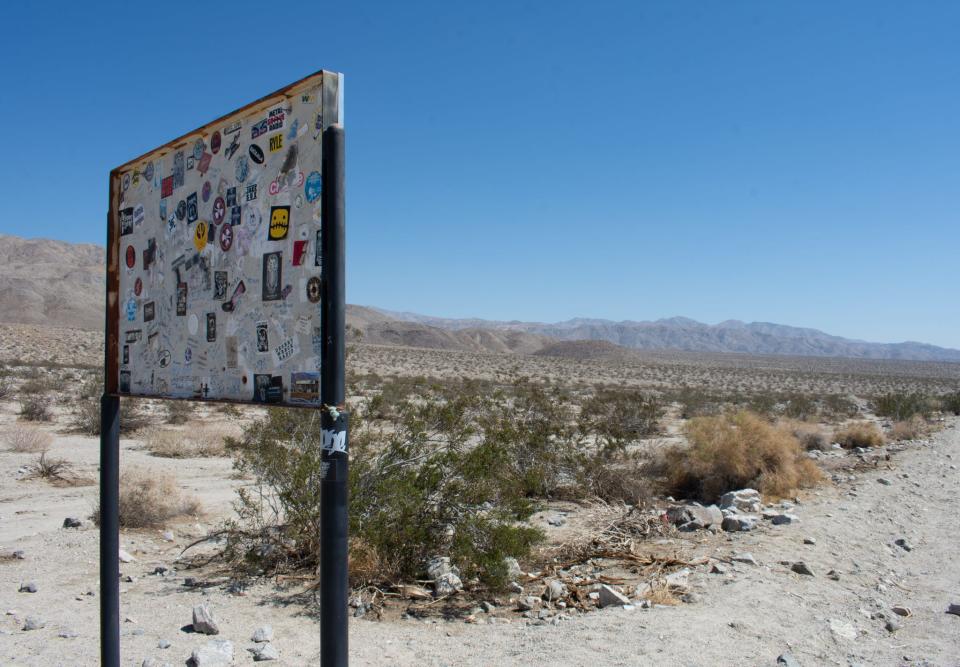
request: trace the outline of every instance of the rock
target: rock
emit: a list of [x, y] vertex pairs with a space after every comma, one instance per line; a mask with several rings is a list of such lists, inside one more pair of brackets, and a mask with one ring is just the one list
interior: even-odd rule
[[789, 653], [785, 653], [780, 655], [777, 659], [777, 665], [784, 667], [801, 667], [798, 661]]
[[561, 514], [555, 514], [546, 518], [546, 522], [550, 525], [557, 527], [563, 526], [567, 522], [566, 517]]
[[195, 605], [192, 612], [193, 628], [194, 632], [210, 635], [214, 635], [219, 634], [219, 628], [210, 610], [206, 604]]
[[19, 592], [32, 593], [36, 593], [38, 590], [37, 584], [32, 581], [24, 583], [21, 583], [19, 587]]
[[507, 557], [503, 559], [507, 569], [507, 577], [511, 580], [515, 580], [519, 578], [524, 574], [516, 558]]
[[673, 507], [667, 510], [667, 518], [673, 524], [679, 526], [681, 530], [686, 531], [700, 530], [721, 525], [724, 517], [719, 508], [715, 505], [704, 507], [698, 504]]
[[906, 551], [912, 551], [912, 545], [904, 538], [899, 538], [894, 541], [895, 545]]
[[461, 580], [457, 574], [451, 572], [440, 576], [434, 580], [435, 594], [438, 597], [452, 594], [462, 589], [463, 585]]
[[172, 542], [176, 539], [173, 532], [168, 530], [162, 533], [162, 537], [165, 541]]
[[64, 628], [59, 631], [58, 636], [60, 638], [69, 639], [78, 637], [78, 633], [68, 628]]
[[752, 554], [748, 552], [741, 552], [743, 553], [738, 553], [731, 556], [732, 561], [754, 565], [759, 565], [758, 563]]
[[16, 550], [12, 552], [11, 557], [16, 560], [24, 560], [25, 558], [25, 552], [22, 550]]
[[599, 594], [598, 598], [599, 606], [602, 608], [610, 606], [621, 606], [630, 604], [630, 600], [620, 592], [609, 585], [603, 584], [597, 591]]
[[193, 667], [228, 667], [233, 664], [234, 652], [233, 642], [226, 640], [211, 640], [202, 647], [194, 650], [191, 655], [190, 662]]
[[124, 550], [120, 549], [118, 553], [118, 557], [121, 563], [130, 563], [136, 560], [134, 557]]
[[39, 617], [33, 616], [27, 616], [24, 624], [22, 628], [23, 631], [30, 631], [44, 628], [46, 625], [46, 621]]
[[747, 513], [759, 513], [762, 508], [762, 501], [760, 493], [753, 489], [740, 489], [742, 490], [732, 491], [725, 494], [720, 498], [719, 508], [733, 508], [739, 511]]
[[837, 619], [829, 619], [828, 621], [830, 630], [836, 637], [850, 640], [854, 640], [857, 636], [857, 632], [853, 625], [848, 622]]
[[63, 528], [79, 528], [82, 526], [82, 522], [80, 519], [73, 517], [66, 517], [63, 522]]
[[492, 613], [496, 610], [496, 606], [493, 603], [486, 601], [481, 602], [481, 607], [485, 613]]
[[960, 616], [960, 603], [950, 603], [946, 612], [946, 613], [955, 615]]
[[664, 580], [667, 586], [672, 589], [686, 589], [689, 584], [688, 580], [691, 573], [690, 568], [684, 568], [684, 569], [677, 571], [666, 576]]
[[814, 545], [817, 543], [816, 542], [815, 538], [809, 537], [805, 538], [804, 537], [803, 543], [806, 545]]
[[888, 632], [893, 633], [897, 631], [902, 627], [901, 623], [894, 618], [886, 619], [885, 628]]
[[148, 657], [141, 662], [141, 667], [160, 667], [160, 663], [156, 659], [152, 657]]
[[719, 563], [715, 563], [711, 566], [710, 573], [713, 574], [718, 574], [722, 575], [727, 573], [726, 567]]
[[721, 525], [723, 529], [728, 532], [740, 532], [753, 530], [757, 524], [757, 520], [756, 516], [731, 513], [724, 517]]
[[533, 596], [526, 596], [519, 599], [517, 603], [517, 609], [520, 611], [530, 611], [540, 606], [541, 600]]
[[840, 579], [840, 574], [835, 570], [831, 569], [827, 574], [828, 578], [834, 581], [839, 581]]
[[163, 575], [167, 572], [169, 571], [167, 567], [163, 566], [156, 566], [154, 569], [153, 574], [162, 576]]
[[166, 649], [170, 648], [171, 644], [171, 642], [167, 640], [161, 638], [158, 642], [157, 647], [160, 649]]
[[263, 661], [269, 661], [276, 660], [280, 657], [278, 651], [270, 643], [266, 643], [254, 648], [248, 649], [253, 655], [254, 662]]
[[892, 485], [892, 483], [889, 479], [883, 478], [881, 477], [876, 480], [878, 483], [883, 485], [888, 486]]
[[795, 515], [787, 513], [781, 513], [774, 515], [771, 519], [771, 523], [774, 525], [785, 525], [797, 522], [800, 519]]
[[432, 594], [426, 589], [420, 586], [412, 585], [403, 585], [399, 587], [399, 594], [404, 598], [424, 600], [432, 598]]
[[552, 579], [547, 582], [544, 590], [541, 595], [542, 599], [549, 601], [553, 601], [561, 599], [567, 595], [567, 587], [560, 581], [556, 579]]
[[511, 592], [518, 593], [523, 593], [524, 590], [522, 585], [515, 581], [511, 581], [508, 587]]
[[273, 631], [271, 625], [265, 625], [256, 629], [252, 635], [251, 640], [256, 643], [266, 643], [272, 641], [273, 637]]
[[693, 592], [687, 592], [681, 596], [681, 602], [688, 604], [693, 604], [699, 602], [700, 600], [699, 596]]
[[802, 575], [809, 576], [814, 576], [813, 572], [806, 563], [802, 561], [797, 561], [799, 562], [794, 562], [791, 566], [791, 570], [795, 573]]
[[897, 615], [903, 617], [908, 617], [912, 615], [912, 611], [908, 607], [900, 606], [895, 606], [891, 608], [892, 612]]

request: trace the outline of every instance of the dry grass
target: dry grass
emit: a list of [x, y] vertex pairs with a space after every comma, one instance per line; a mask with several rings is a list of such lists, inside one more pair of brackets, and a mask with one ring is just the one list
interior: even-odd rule
[[[126, 528], [147, 528], [163, 526], [169, 520], [183, 516], [192, 516], [198, 514], [200, 510], [199, 501], [182, 493], [177, 486], [175, 478], [170, 474], [136, 468], [130, 468], [122, 471], [120, 478], [119, 517], [120, 526]], [[100, 520], [99, 502], [90, 518], [99, 526]]]
[[3, 435], [3, 440], [11, 451], [22, 453], [38, 453], [45, 452], [49, 450], [53, 440], [52, 436], [47, 432], [35, 427], [17, 426], [13, 426], [5, 431]]
[[804, 450], [825, 450], [829, 449], [831, 442], [829, 435], [823, 428], [816, 424], [794, 420], [787, 419], [779, 421], [780, 426], [790, 431], [797, 439]]
[[225, 431], [215, 427], [205, 427], [182, 431], [174, 430], [152, 430], [145, 438], [145, 447], [152, 455], [165, 458], [189, 458], [226, 456], [227, 452], [224, 441]]
[[893, 424], [890, 434], [890, 438], [895, 441], [902, 441], [915, 440], [923, 437], [929, 433], [929, 427], [925, 419], [918, 415], [915, 415], [909, 419], [897, 422]]
[[77, 475], [73, 470], [71, 464], [64, 459], [48, 457], [45, 450], [35, 463], [29, 466], [30, 472], [26, 478], [43, 479], [57, 486], [87, 486], [95, 484], [95, 480]]
[[796, 489], [811, 486], [821, 480], [822, 474], [815, 464], [805, 456], [798, 440], [788, 429], [775, 426], [753, 413], [743, 411], [737, 413], [695, 418], [688, 423], [686, 430], [689, 447], [675, 447], [665, 452], [664, 468], [668, 490], [676, 496], [712, 502], [725, 492], [748, 487], [757, 489], [766, 495], [780, 497], [792, 494]]
[[844, 448], [869, 447], [879, 447], [885, 444], [885, 437], [877, 425], [871, 422], [855, 422], [848, 425], [834, 434], [834, 441], [840, 443]]

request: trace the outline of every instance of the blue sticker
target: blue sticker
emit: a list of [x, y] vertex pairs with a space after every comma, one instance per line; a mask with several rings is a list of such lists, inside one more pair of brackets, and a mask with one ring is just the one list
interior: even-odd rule
[[185, 362], [189, 364], [191, 362], [192, 358], [192, 351], [190, 347], [186, 348], [184, 354]]
[[126, 302], [126, 310], [127, 320], [132, 322], [136, 320], [137, 314], [137, 303], [135, 299], [131, 298]]
[[291, 140], [295, 139], [297, 135], [299, 120], [295, 118], [288, 133], [287, 138]]
[[322, 181], [321, 174], [316, 171], [312, 171], [305, 180], [304, 190], [308, 202], [314, 202], [321, 196], [322, 186]]
[[249, 165], [247, 156], [243, 155], [238, 158], [235, 169], [236, 180], [241, 183], [246, 180], [249, 170]]

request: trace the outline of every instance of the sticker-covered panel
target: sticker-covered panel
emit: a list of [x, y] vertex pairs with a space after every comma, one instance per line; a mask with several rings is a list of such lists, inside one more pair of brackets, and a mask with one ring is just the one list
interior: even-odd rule
[[324, 124], [324, 77], [337, 77], [321, 72], [270, 98], [172, 143], [113, 173], [116, 262], [118, 389], [119, 394], [316, 406], [320, 401], [322, 260], [321, 253], [321, 135]]

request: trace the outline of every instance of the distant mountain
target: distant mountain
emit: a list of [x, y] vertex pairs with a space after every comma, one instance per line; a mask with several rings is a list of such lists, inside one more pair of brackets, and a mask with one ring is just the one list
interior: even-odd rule
[[876, 343], [833, 336], [817, 330], [762, 322], [747, 323], [730, 319], [713, 326], [683, 317], [676, 317], [654, 321], [620, 321], [579, 318], [557, 323], [546, 323], [507, 321], [460, 320], [417, 315], [413, 313], [380, 311], [399, 320], [458, 331], [468, 328], [530, 333], [564, 341], [606, 341], [626, 348], [648, 350], [681, 350], [686, 351], [879, 359], [899, 359], [960, 362], [960, 351], [912, 341], [892, 344]]

